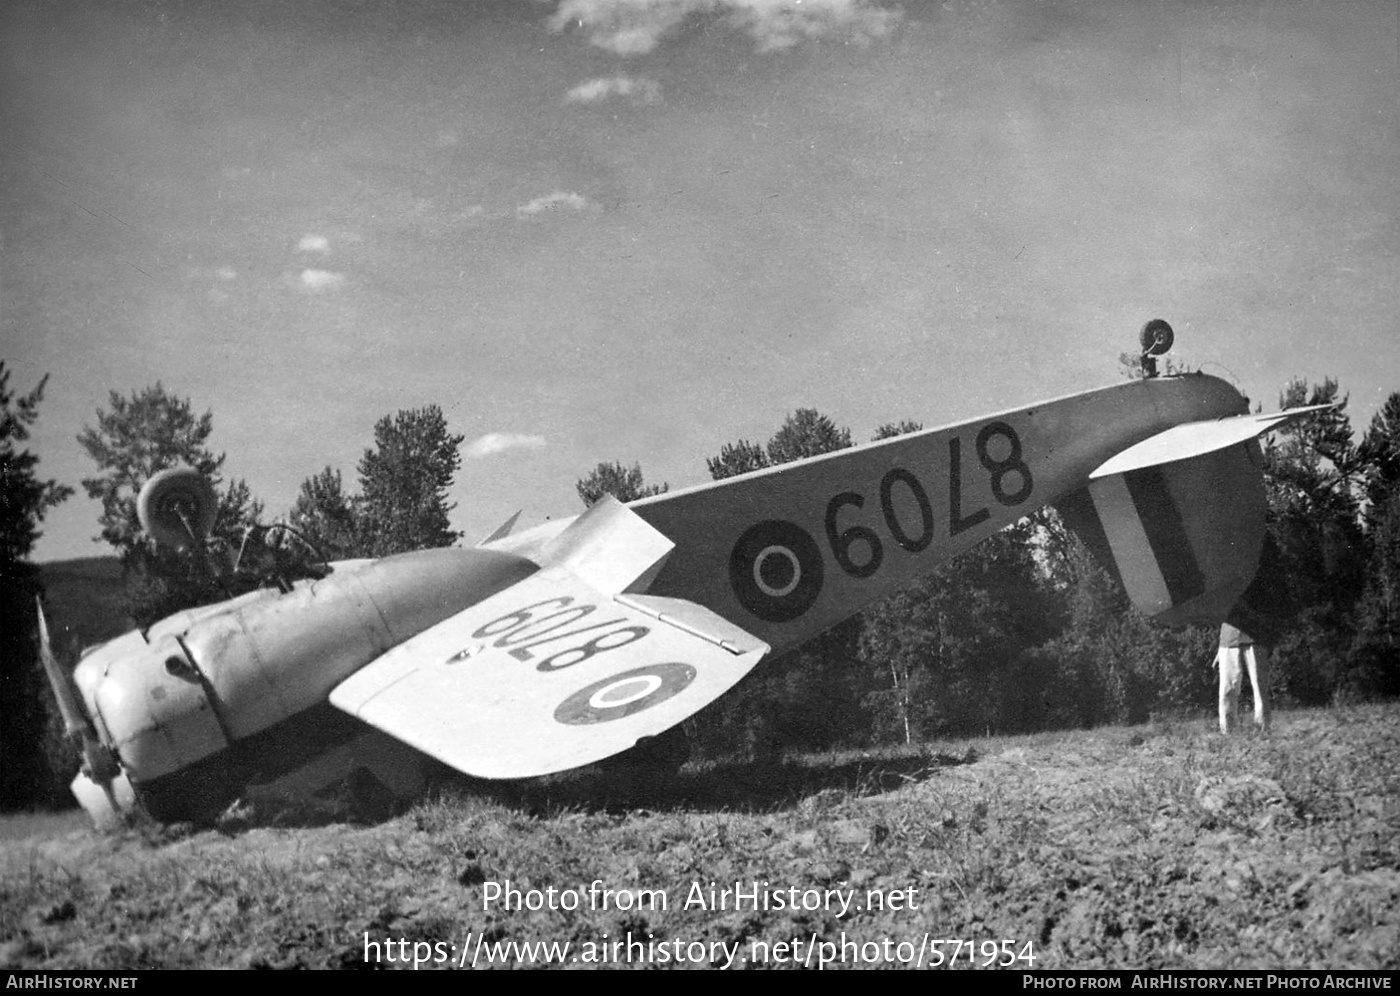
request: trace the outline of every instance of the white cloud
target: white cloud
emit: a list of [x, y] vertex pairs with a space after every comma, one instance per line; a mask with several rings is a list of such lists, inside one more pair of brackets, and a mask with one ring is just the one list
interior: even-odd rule
[[464, 454], [468, 459], [481, 458], [514, 449], [538, 449], [547, 446], [544, 436], [512, 433], [488, 433], [471, 442], [465, 449]]
[[236, 279], [237, 273], [234, 268], [227, 266], [217, 268], [213, 273], [219, 280], [226, 281], [230, 281]]
[[297, 247], [299, 251], [306, 252], [326, 253], [330, 251], [329, 239], [323, 235], [315, 234], [307, 234], [302, 237]]
[[562, 0], [549, 23], [555, 32], [576, 26], [586, 33], [591, 43], [621, 56], [644, 54], [653, 50], [665, 36], [675, 34], [690, 14], [719, 13], [732, 27], [750, 34], [761, 53], [789, 48], [803, 40], [832, 36], [863, 43], [889, 35], [902, 14], [879, 5], [875, 0]]
[[657, 3], [646, 0], [562, 0], [550, 22], [551, 30], [560, 31], [576, 25], [586, 32], [591, 43], [623, 56], [644, 54], [654, 49], [664, 35], [674, 32], [691, 12], [713, 8], [715, 0], [676, 0], [666, 3]]
[[890, 34], [901, 15], [899, 11], [886, 9], [869, 0], [731, 0], [725, 5], [731, 8], [729, 23], [753, 36], [761, 53], [789, 48], [804, 40], [832, 36], [864, 44]]
[[592, 103], [602, 101], [614, 96], [629, 98], [634, 104], [654, 104], [660, 99], [660, 85], [653, 80], [632, 78], [625, 76], [617, 76], [609, 78], [597, 78], [578, 85], [570, 90], [564, 98], [566, 103]]
[[306, 269], [301, 272], [297, 281], [301, 288], [310, 292], [318, 292], [334, 290], [344, 286], [346, 278], [343, 274], [325, 270], [315, 269]]
[[550, 194], [538, 197], [517, 208], [517, 214], [522, 217], [527, 217], [551, 210], [567, 209], [577, 211], [587, 210], [594, 205], [586, 198], [575, 192], [554, 191]]

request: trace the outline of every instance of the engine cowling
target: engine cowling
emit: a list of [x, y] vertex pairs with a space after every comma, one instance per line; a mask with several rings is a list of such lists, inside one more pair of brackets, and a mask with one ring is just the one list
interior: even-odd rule
[[201, 781], [199, 793], [210, 800], [231, 799], [253, 767], [275, 768], [288, 765], [285, 730], [277, 739], [277, 757], [259, 758], [258, 738], [298, 715], [324, 704], [331, 688], [393, 646], [535, 572], [538, 565], [522, 557], [494, 550], [449, 548], [400, 554], [296, 586], [286, 594], [263, 592], [161, 621], [148, 631], [150, 642], [135, 632], [97, 650], [81, 662], [74, 677], [104, 741], [115, 750], [136, 792], [178, 798], [184, 781]]

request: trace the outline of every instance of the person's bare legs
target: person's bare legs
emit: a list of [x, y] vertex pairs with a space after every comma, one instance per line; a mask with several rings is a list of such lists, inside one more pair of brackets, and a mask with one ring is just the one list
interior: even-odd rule
[[1240, 648], [1248, 670], [1254, 697], [1254, 721], [1256, 729], [1262, 732], [1268, 732], [1270, 719], [1265, 686], [1267, 679], [1268, 657], [1266, 648], [1256, 645]]
[[1219, 721], [1221, 734], [1229, 734], [1234, 723], [1234, 718], [1238, 705], [1241, 683], [1240, 653], [1239, 648], [1219, 647], [1216, 662], [1219, 672]]

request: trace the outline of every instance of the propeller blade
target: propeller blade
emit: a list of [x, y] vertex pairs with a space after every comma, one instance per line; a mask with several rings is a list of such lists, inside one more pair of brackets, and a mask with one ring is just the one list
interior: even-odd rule
[[[64, 724], [66, 736], [80, 741], [85, 770], [74, 781], [74, 790], [81, 804], [92, 816], [99, 826], [108, 825], [118, 815], [131, 809], [134, 802], [134, 793], [109, 749], [102, 744], [83, 707], [70, 677], [58, 662], [53, 652], [46, 617], [40, 600], [36, 599], [41, 660], [55, 695]], [[101, 789], [102, 797], [94, 796], [93, 788]]]
[[70, 736], [86, 736], [92, 734], [92, 728], [79, 704], [71, 680], [54, 657], [46, 618], [41, 601], [36, 598], [41, 659], [48, 678], [53, 689], [65, 727], [65, 733]]

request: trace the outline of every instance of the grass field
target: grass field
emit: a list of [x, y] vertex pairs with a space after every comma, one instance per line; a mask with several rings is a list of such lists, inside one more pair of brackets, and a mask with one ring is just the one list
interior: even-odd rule
[[397, 817], [369, 825], [235, 807], [215, 829], [137, 827], [110, 836], [75, 828], [71, 818], [11, 817], [0, 830], [0, 964], [11, 967], [395, 967], [572, 965], [778, 967], [799, 964], [969, 967], [990, 960], [1037, 968], [1400, 968], [1400, 705], [1282, 713], [1271, 736], [1221, 738], [1204, 717], [1137, 727], [941, 744], [919, 752], [808, 757], [776, 767], [687, 768], [661, 788], [595, 772], [521, 784], [449, 785]]

